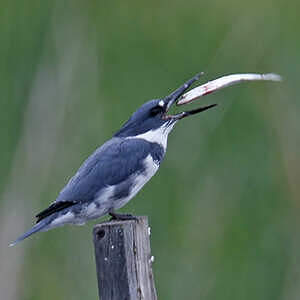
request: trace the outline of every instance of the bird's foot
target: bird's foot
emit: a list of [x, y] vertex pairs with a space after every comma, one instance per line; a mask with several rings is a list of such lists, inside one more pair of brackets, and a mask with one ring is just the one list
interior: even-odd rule
[[111, 217], [110, 221], [117, 220], [133, 220], [137, 221], [138, 220], [137, 217], [130, 214], [119, 214], [114, 212], [110, 212], [109, 214]]

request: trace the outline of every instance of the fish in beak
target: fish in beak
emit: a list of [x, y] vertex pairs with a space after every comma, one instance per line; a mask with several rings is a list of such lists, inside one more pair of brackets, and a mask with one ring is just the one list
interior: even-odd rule
[[168, 114], [169, 109], [171, 108], [174, 103], [179, 100], [186, 91], [191, 87], [194, 82], [200, 79], [200, 77], [205, 73], [201, 72], [186, 82], [180, 87], [172, 93], [163, 99], [165, 114], [164, 112], [163, 118], [167, 120], [175, 120], [173, 121], [179, 120], [184, 118], [201, 112], [209, 109], [216, 106], [218, 104], [214, 104], [187, 111], [182, 112], [174, 115]]
[[224, 76], [208, 82], [197, 87], [187, 92], [186, 92], [192, 85], [196, 81], [205, 73], [201, 72], [189, 80], [163, 100], [165, 111], [163, 118], [168, 119], [178, 120], [198, 113], [207, 110], [216, 106], [217, 104], [208, 105], [194, 110], [186, 111], [173, 115], [166, 114], [174, 103], [178, 106], [188, 104], [196, 100], [201, 97], [212, 93], [225, 87], [233, 85], [245, 81], [281, 81], [282, 79], [280, 75], [272, 73], [264, 74], [247, 73], [243, 74], [232, 74]]

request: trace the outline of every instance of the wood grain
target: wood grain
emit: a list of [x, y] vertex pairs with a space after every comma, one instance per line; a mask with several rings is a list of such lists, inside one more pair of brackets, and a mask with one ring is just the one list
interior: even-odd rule
[[93, 232], [94, 240], [96, 264], [99, 293], [100, 300], [157, 300], [152, 269], [152, 259], [150, 247], [149, 229], [147, 216], [137, 217], [137, 220], [115, 221], [110, 221], [95, 225]]

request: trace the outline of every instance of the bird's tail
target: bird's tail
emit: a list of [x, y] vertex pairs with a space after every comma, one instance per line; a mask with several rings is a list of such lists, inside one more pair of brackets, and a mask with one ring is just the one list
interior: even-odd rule
[[49, 229], [50, 228], [47, 228], [49, 224], [49, 220], [48, 222], [47, 219], [45, 219], [36, 224], [28, 231], [18, 238], [13, 242], [8, 245], [11, 247], [22, 241], [33, 234], [40, 231], [45, 231]]

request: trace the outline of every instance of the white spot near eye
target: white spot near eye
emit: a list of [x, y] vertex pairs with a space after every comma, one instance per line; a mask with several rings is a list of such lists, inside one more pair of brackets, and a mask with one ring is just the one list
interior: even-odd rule
[[159, 106], [163, 107], [165, 103], [164, 102], [163, 100], [160, 100], [158, 104]]

